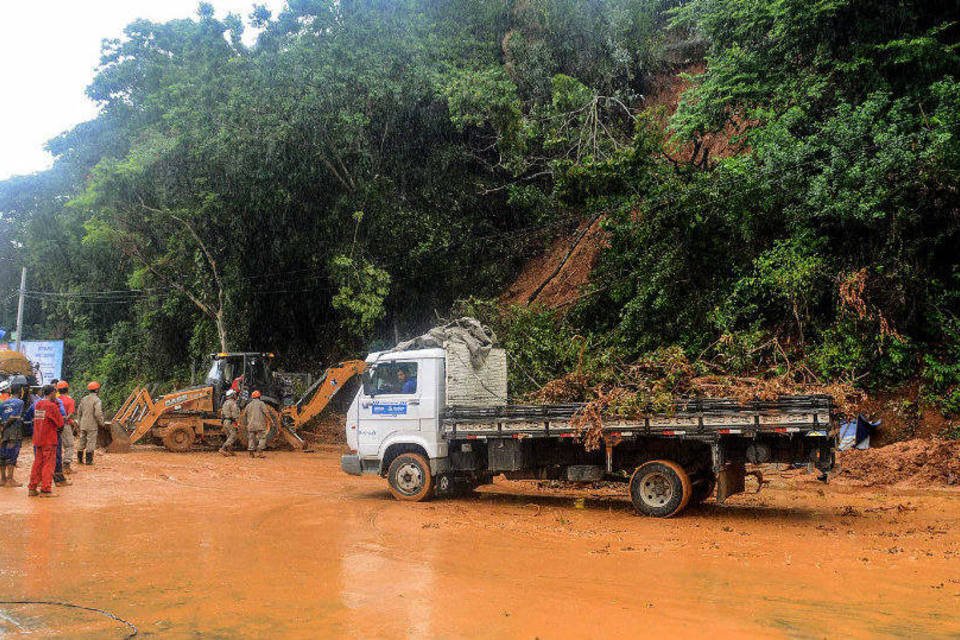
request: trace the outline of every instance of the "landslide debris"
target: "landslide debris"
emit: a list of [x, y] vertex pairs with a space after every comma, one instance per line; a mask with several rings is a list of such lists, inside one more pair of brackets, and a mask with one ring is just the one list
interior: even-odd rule
[[912, 439], [879, 448], [838, 452], [839, 477], [867, 486], [900, 484], [906, 486], [960, 486], [960, 441], [940, 439]]
[[865, 396], [862, 391], [843, 383], [822, 384], [803, 369], [779, 373], [777, 369], [757, 372], [753, 375], [733, 375], [716, 372], [716, 366], [704, 361], [691, 362], [679, 347], [668, 347], [651, 352], [633, 363], [610, 368], [600, 375], [589, 376], [581, 367], [546, 384], [529, 398], [532, 402], [545, 404], [567, 402], [586, 402], [585, 406], [576, 414], [574, 421], [588, 450], [601, 446], [603, 416], [636, 417], [651, 413], [669, 413], [675, 411], [677, 404], [687, 399], [706, 398], [731, 398], [743, 403], [755, 400], [775, 400], [781, 396], [823, 394], [831, 396], [838, 412], [845, 415], [856, 415], [856, 408]]

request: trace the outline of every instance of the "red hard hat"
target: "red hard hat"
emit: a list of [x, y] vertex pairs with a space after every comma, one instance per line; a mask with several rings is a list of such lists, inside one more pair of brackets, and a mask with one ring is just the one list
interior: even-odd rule
[[260, 398], [261, 396], [261, 392], [258, 390], [254, 391], [253, 391], [251, 395], [252, 398]]
[[63, 380], [60, 380], [56, 385], [56, 389], [61, 390], [68, 389], [69, 385], [67, 381]]
[[87, 384], [87, 389], [91, 391], [95, 391], [99, 390], [100, 386], [100, 383], [96, 381], [92, 381]]

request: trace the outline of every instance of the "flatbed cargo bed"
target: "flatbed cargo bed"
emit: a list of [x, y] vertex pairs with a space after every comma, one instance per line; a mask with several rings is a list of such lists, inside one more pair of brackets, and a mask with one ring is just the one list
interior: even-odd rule
[[[749, 435], [753, 433], [805, 433], [822, 437], [830, 429], [830, 416], [833, 405], [832, 397], [825, 395], [800, 396], [783, 396], [775, 400], [742, 402], [732, 399], [690, 399], [675, 403], [671, 412], [653, 412], [627, 417], [612, 414], [603, 416], [603, 432], [622, 437], [649, 435], [703, 437], [732, 434]], [[441, 431], [445, 439], [504, 437], [572, 437], [580, 432], [573, 419], [586, 405], [582, 403], [549, 405], [506, 405], [490, 407], [450, 406], [443, 412]]]

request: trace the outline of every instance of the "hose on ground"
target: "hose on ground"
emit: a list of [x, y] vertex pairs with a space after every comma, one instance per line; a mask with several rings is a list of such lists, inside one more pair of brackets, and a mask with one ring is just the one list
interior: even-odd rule
[[124, 637], [124, 640], [128, 640], [138, 635], [138, 628], [132, 623], [112, 613], [102, 609], [61, 601], [23, 600], [0, 600], [0, 605], [33, 605], [58, 606], [88, 611], [100, 614], [123, 624], [131, 630], [129, 634]]

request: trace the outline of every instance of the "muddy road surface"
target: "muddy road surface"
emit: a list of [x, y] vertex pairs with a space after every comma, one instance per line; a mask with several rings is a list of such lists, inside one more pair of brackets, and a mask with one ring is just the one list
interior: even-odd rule
[[[504, 481], [466, 498], [411, 504], [395, 503], [379, 478], [351, 478], [338, 471], [338, 452], [331, 448], [310, 454], [277, 452], [264, 461], [205, 453], [178, 455], [152, 449], [99, 457], [96, 468], [83, 467], [57, 499], [27, 498], [25, 489], [0, 489], [0, 600], [57, 601], [101, 609], [136, 625], [142, 638], [636, 638], [641, 637], [954, 638], [960, 634], [960, 493], [947, 490], [856, 488], [840, 484], [820, 485], [807, 476], [777, 477], [763, 494], [736, 496], [721, 507], [709, 503], [670, 521], [636, 517], [625, 499], [606, 488], [580, 490]], [[101, 613], [58, 605], [1, 604], [0, 638], [124, 638], [131, 629]]]

